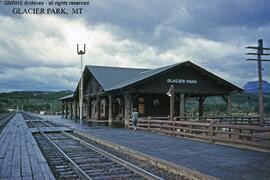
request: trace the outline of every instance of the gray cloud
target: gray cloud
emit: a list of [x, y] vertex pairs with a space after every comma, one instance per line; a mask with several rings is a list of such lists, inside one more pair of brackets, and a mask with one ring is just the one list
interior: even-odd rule
[[[256, 63], [245, 61], [246, 45], [256, 45], [258, 38], [263, 38], [266, 46], [270, 47], [269, 3], [265, 1], [258, 2], [250, 0], [244, 2], [232, 1], [166, 1], [161, 0], [155, 1], [127, 1], [119, 0], [109, 1], [92, 0], [82, 16], [49, 16], [27, 15], [23, 16], [10, 14], [10, 8], [0, 8], [0, 91], [11, 90], [41, 90], [74, 89], [79, 78], [79, 58], [76, 52], [76, 43], [87, 43], [87, 52], [84, 58], [85, 64], [152, 68], [187, 60], [192, 61], [242, 87], [247, 81], [257, 80], [257, 72]], [[264, 79], [270, 81], [270, 63], [264, 63]]]

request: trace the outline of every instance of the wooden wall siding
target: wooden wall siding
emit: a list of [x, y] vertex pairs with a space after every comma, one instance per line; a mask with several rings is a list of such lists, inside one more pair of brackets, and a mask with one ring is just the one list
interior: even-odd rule
[[100, 104], [100, 117], [102, 120], [106, 120], [108, 116], [108, 109], [107, 105], [108, 107], [107, 99], [106, 98], [102, 98]]
[[87, 102], [85, 100], [83, 103], [83, 118], [86, 118], [87, 116], [87, 111], [88, 113], [87, 108]]
[[89, 97], [88, 96], [86, 103], [86, 113], [87, 111], [86, 115], [86, 119], [90, 119], [91, 117], [90, 118], [91, 114], [91, 101]]
[[[174, 85], [175, 89], [175, 93], [193, 94], [198, 95], [203, 94], [207, 95], [222, 94], [226, 94], [231, 90], [221, 84], [216, 80], [214, 80], [205, 75], [200, 72], [189, 67], [185, 67], [183, 68], [178, 68], [166, 73], [162, 73], [157, 76], [158, 77], [151, 78], [135, 86], [135, 88], [137, 92], [153, 93], [161, 93], [168, 92], [169, 89], [171, 85]], [[170, 79], [175, 79], [192, 80], [196, 80], [197, 82], [196, 84], [184, 83], [168, 83], [167, 80]]]
[[[142, 117], [155, 116], [167, 116], [169, 115], [169, 111], [170, 103], [169, 104], [170, 98], [165, 94], [156, 95], [154, 94], [139, 94], [137, 98], [135, 99], [133, 107], [138, 109], [139, 105], [139, 98], [144, 98], [144, 108], [145, 112], [144, 114], [140, 114], [138, 115]], [[178, 107], [176, 102], [175, 106], [176, 105], [175, 109], [178, 113], [177, 109]]]
[[84, 76], [84, 94], [93, 94], [103, 91], [103, 88], [102, 87], [90, 72], [87, 72]]
[[113, 119], [117, 121], [123, 121], [124, 115], [124, 101], [122, 96], [116, 96], [113, 100], [112, 107]]
[[91, 119], [95, 119], [96, 107], [96, 100], [92, 100], [91, 103]]

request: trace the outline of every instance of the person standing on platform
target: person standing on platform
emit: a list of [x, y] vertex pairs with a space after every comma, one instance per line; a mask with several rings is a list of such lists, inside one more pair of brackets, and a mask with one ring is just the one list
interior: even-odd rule
[[132, 113], [131, 114], [133, 129], [133, 131], [136, 131], [136, 127], [138, 120], [138, 113], [136, 108], [134, 108]]

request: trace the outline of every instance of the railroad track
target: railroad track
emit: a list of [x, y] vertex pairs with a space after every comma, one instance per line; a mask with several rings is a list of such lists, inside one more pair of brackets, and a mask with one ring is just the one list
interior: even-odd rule
[[[49, 165], [57, 179], [163, 179], [155, 175], [118, 157], [107, 152], [69, 133], [64, 132], [52, 133], [46, 133], [42, 132], [39, 128], [43, 124], [35, 124], [36, 122], [28, 121], [32, 123], [32, 126], [39, 129], [41, 133], [35, 133], [34, 136]], [[47, 125], [49, 123], [41, 122]]]
[[9, 114], [1, 118], [0, 119], [0, 135], [1, 133], [8, 123], [13, 117], [15, 114], [16, 113], [9, 113]]
[[28, 114], [23, 112], [22, 115], [25, 120], [33, 119], [37, 119], [42, 120], [42, 118]]

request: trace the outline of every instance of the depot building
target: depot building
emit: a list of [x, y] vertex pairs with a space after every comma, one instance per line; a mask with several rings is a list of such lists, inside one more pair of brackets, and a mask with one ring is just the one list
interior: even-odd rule
[[[200, 116], [204, 116], [204, 102], [207, 97], [212, 96], [219, 96], [223, 97], [224, 101], [227, 105], [227, 113], [231, 114], [231, 94], [242, 92], [242, 89], [208, 71], [189, 61], [171, 65], [154, 69], [121, 68], [119, 67], [93, 66], [85, 66], [83, 73], [83, 119], [93, 122], [101, 122], [111, 125], [115, 122], [122, 123], [127, 126], [133, 108], [137, 108], [139, 113], [139, 117], [164, 117], [170, 115], [170, 96], [167, 95], [169, 90], [173, 85], [174, 91], [174, 116], [185, 117], [185, 99], [190, 98], [197, 98], [199, 106], [198, 111]], [[74, 93], [65, 97], [58, 99], [62, 101], [62, 113], [66, 118], [79, 119], [79, 91], [80, 83], [79, 81]]]

